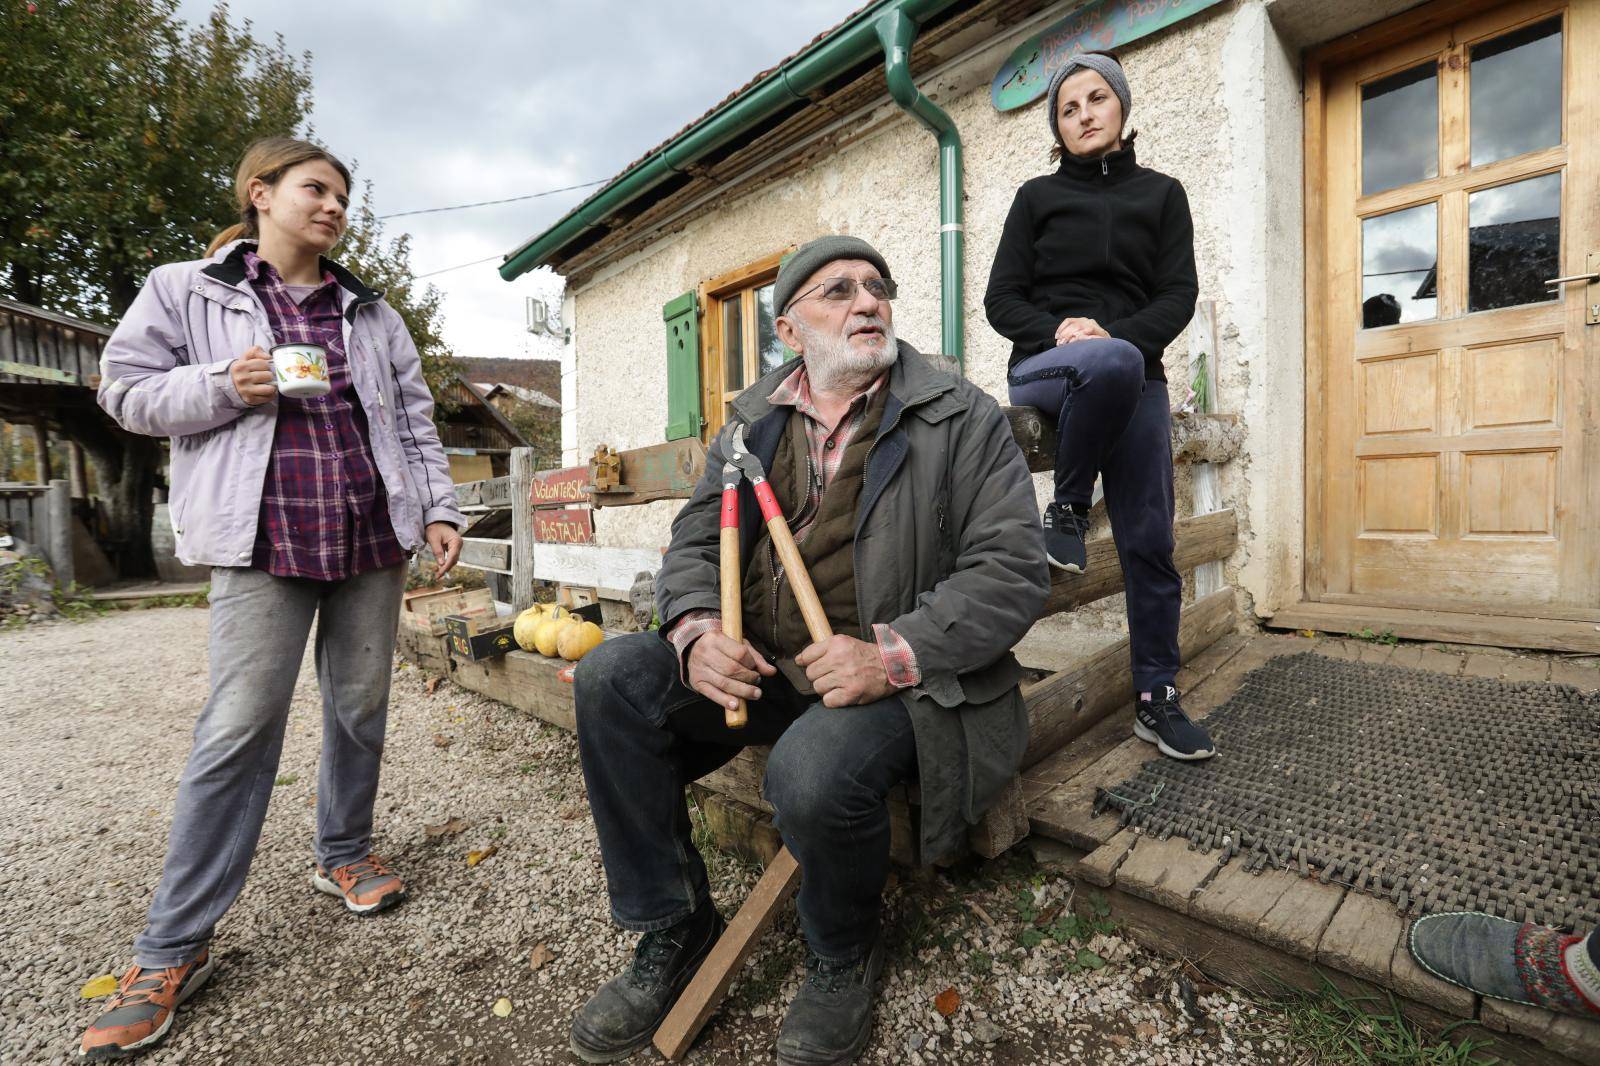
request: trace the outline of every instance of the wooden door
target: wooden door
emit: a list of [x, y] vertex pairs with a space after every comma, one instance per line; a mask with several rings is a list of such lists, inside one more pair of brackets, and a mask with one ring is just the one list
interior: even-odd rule
[[1437, 16], [1423, 33], [1373, 49], [1321, 76], [1321, 150], [1307, 155], [1324, 176], [1321, 190], [1308, 189], [1308, 262], [1310, 381], [1308, 416], [1308, 595], [1335, 602], [1600, 620], [1600, 555], [1597, 551], [1600, 464], [1594, 403], [1600, 391], [1600, 285], [1592, 278], [1549, 283], [1600, 268], [1600, 0], [1504, 5], [1451, 22]]

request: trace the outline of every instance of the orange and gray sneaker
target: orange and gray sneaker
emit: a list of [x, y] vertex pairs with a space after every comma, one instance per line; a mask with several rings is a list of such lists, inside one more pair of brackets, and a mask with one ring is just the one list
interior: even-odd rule
[[343, 898], [346, 908], [357, 914], [372, 914], [398, 904], [405, 898], [406, 890], [402, 881], [375, 855], [370, 855], [365, 859], [327, 871], [319, 864], [312, 879], [314, 887], [327, 894]]
[[161, 1043], [170, 1031], [177, 1008], [197, 992], [213, 972], [214, 964], [208, 948], [188, 964], [162, 969], [145, 969], [132, 965], [120, 980], [118, 989], [105, 1010], [85, 1031], [80, 1043], [80, 1056], [90, 1060], [118, 1059], [135, 1056]]

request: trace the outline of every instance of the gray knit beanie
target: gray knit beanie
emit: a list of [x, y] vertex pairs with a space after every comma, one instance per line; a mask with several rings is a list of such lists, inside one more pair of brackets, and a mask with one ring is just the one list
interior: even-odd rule
[[1101, 74], [1119, 100], [1122, 108], [1122, 122], [1125, 129], [1131, 109], [1131, 92], [1124, 72], [1120, 64], [1109, 56], [1097, 53], [1078, 53], [1069, 58], [1052, 76], [1048, 87], [1046, 117], [1052, 136], [1057, 143], [1061, 143], [1057, 118], [1059, 88], [1066, 78], [1080, 69], [1089, 69]]
[[883, 278], [890, 278], [891, 274], [886, 262], [878, 251], [862, 238], [845, 235], [828, 235], [810, 241], [782, 260], [774, 286], [773, 307], [777, 316], [786, 313], [788, 306], [799, 292], [801, 285], [816, 271], [828, 263], [837, 260], [864, 260], [877, 268]]

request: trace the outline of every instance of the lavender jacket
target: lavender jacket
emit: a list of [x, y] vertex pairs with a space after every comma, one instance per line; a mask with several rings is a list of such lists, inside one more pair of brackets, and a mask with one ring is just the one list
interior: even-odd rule
[[[170, 508], [179, 559], [191, 565], [248, 566], [252, 558], [266, 468], [275, 438], [277, 400], [251, 408], [241, 400], [228, 372], [233, 360], [255, 345], [269, 351], [274, 342], [266, 313], [246, 278], [243, 257], [247, 242], [232, 242], [211, 258], [156, 267], [103, 350], [98, 402], [128, 432], [171, 437]], [[338, 265], [324, 261], [339, 283], [346, 351], [354, 386], [366, 416], [372, 453], [386, 489], [391, 524], [407, 552], [424, 545], [424, 525], [438, 521], [464, 526], [454, 495], [447, 459], [432, 420], [433, 399], [423, 379], [419, 356], [400, 316], [373, 291]]]

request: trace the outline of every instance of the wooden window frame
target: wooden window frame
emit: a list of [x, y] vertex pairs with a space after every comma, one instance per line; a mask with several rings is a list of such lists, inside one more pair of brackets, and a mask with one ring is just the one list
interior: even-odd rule
[[781, 260], [793, 250], [792, 245], [735, 269], [703, 281], [697, 291], [702, 310], [701, 347], [702, 438], [708, 443], [726, 421], [726, 403], [738, 396], [744, 389], [727, 391], [723, 344], [725, 307], [738, 301], [742, 314], [744, 365], [743, 381], [746, 388], [759, 377], [758, 323], [755, 292], [775, 280]]

